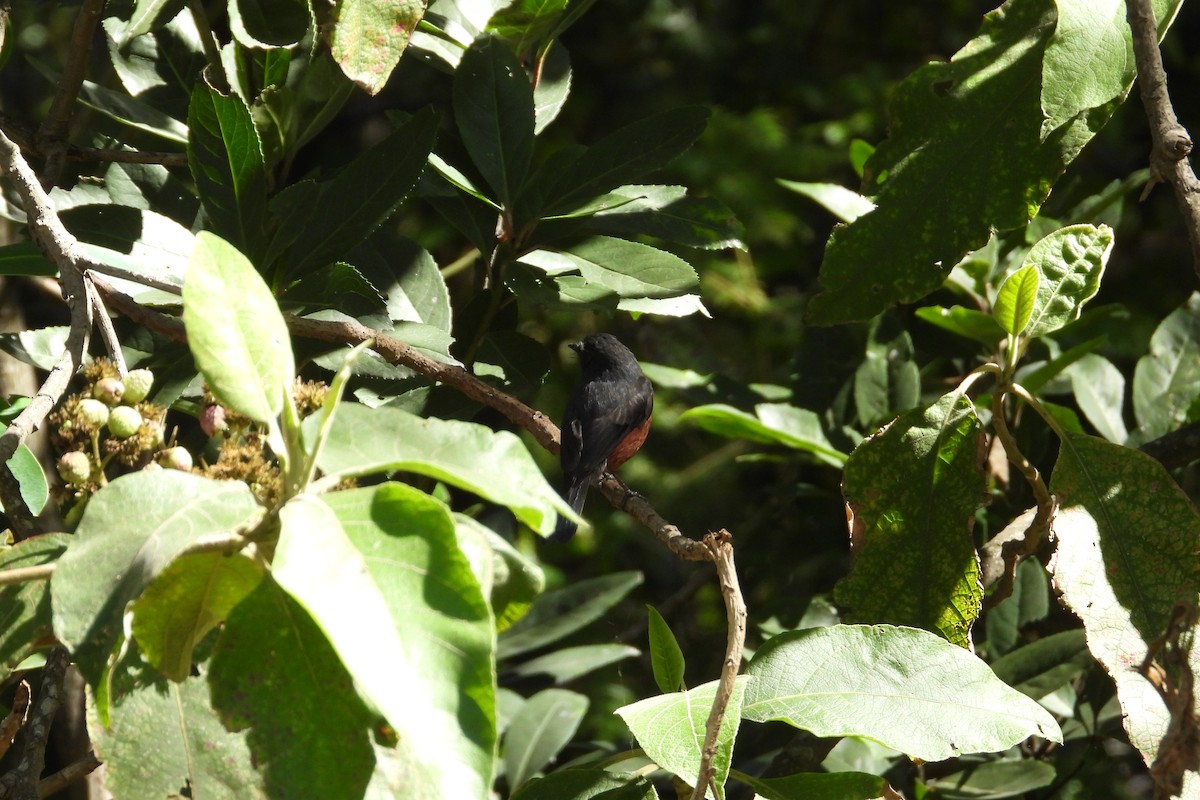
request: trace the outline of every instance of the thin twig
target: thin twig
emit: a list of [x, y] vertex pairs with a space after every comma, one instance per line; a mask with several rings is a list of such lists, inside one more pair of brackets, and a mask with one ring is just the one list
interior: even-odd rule
[[85, 284], [90, 302], [94, 311], [94, 318], [110, 358], [116, 366], [120, 377], [124, 378], [128, 371], [119, 340], [104, 303], [89, 274], [85, 272]]
[[1192, 139], [1180, 123], [1171, 102], [1158, 41], [1157, 23], [1150, 0], [1126, 0], [1127, 19], [1131, 28], [1140, 93], [1149, 123], [1152, 145], [1150, 157], [1151, 185], [1157, 180], [1170, 183], [1185, 224], [1192, 250], [1194, 271], [1200, 276], [1200, 183], [1186, 158], [1192, 149]]
[[47, 156], [42, 172], [43, 185], [49, 187], [58, 183], [64, 165], [67, 148], [66, 142], [72, 111], [85, 77], [95, 33], [105, 4], [105, 0], [84, 0], [76, 17], [71, 39], [68, 60], [47, 116], [39, 130], [40, 149]]
[[63, 769], [41, 780], [38, 789], [40, 797], [48, 797], [60, 791], [80, 779], [87, 776], [104, 763], [90, 750], [83, 758], [69, 765]]

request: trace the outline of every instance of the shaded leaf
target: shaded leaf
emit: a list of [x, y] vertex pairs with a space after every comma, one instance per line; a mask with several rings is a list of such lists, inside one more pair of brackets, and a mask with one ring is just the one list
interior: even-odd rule
[[914, 313], [919, 318], [957, 335], [974, 340], [993, 349], [1004, 336], [1004, 331], [992, 316], [979, 311], [958, 306], [948, 308], [936, 305], [918, 308]]
[[597, 620], [642, 582], [643, 578], [639, 572], [621, 572], [572, 583], [562, 588], [548, 592], [537, 599], [529, 611], [519, 622], [498, 637], [498, 658], [507, 659], [552, 644]]
[[631, 236], [648, 235], [687, 246], [708, 249], [735, 248], [746, 251], [744, 227], [725, 204], [716, 198], [687, 196], [685, 187], [661, 185], [625, 185], [617, 188], [610, 197], [622, 197], [628, 200], [608, 209], [601, 209], [587, 219], [586, 228], [596, 232]]
[[588, 708], [589, 700], [583, 695], [557, 688], [542, 690], [529, 698], [514, 717], [505, 734], [503, 752], [506, 779], [511, 787], [519, 787], [549, 764], [574, 735]]
[[1138, 360], [1133, 381], [1133, 404], [1142, 437], [1147, 440], [1158, 438], [1189, 421], [1189, 411], [1200, 397], [1200, 293], [1193, 293], [1185, 305], [1172, 312], [1157, 327], [1150, 341], [1149, 353]]
[[512, 800], [561, 800], [566, 797], [575, 800], [590, 800], [595, 797], [604, 800], [660, 800], [650, 782], [641, 777], [631, 778], [596, 768], [581, 769], [563, 769], [528, 782], [512, 795]]
[[883, 778], [859, 772], [813, 773], [799, 773], [783, 777], [761, 778], [733, 772], [731, 777], [750, 786], [762, 800], [875, 800], [889, 797], [885, 793], [888, 784]]
[[725, 404], [711, 404], [688, 409], [679, 419], [693, 422], [706, 430], [728, 438], [743, 439], [764, 444], [776, 444], [810, 452], [832, 466], [841, 467], [848, 457], [830, 444], [815, 413], [807, 409], [781, 404], [758, 404], [755, 416]]
[[308, 4], [301, 0], [230, 0], [228, 7], [230, 28], [235, 40], [245, 48], [287, 47], [299, 43], [307, 32], [311, 17]]
[[596, 644], [561, 648], [517, 665], [510, 670], [513, 675], [524, 677], [536, 675], [545, 675], [551, 677], [557, 685], [561, 685], [622, 660], [641, 655], [640, 651], [635, 647], [619, 644]]
[[1094, 662], [1087, 648], [1086, 636], [1082, 628], [1057, 633], [1038, 639], [1015, 650], [994, 661], [991, 666], [996, 675], [1007, 684], [1033, 699], [1041, 699], [1074, 679]]
[[860, 424], [867, 426], [916, 406], [920, 400], [920, 371], [914, 359], [914, 350], [911, 336], [894, 317], [884, 314], [871, 322], [864, 357], [854, 374], [854, 398]]
[[683, 682], [685, 666], [684, 655], [674, 635], [665, 619], [654, 607], [648, 605], [649, 623], [648, 629], [649, 639], [649, 649], [654, 677], [659, 688], [664, 694], [687, 689]]
[[1065, 372], [1070, 378], [1072, 390], [1081, 411], [1101, 435], [1113, 442], [1122, 443], [1128, 438], [1123, 416], [1125, 389], [1124, 375], [1109, 361], [1096, 353], [1089, 353], [1084, 355]]
[[[6, 682], [11, 670], [40, 647], [49, 646], [53, 641], [49, 585], [48, 581], [32, 581], [0, 586], [0, 681]], [[56, 533], [32, 537], [9, 547], [0, 547], [0, 571], [38, 566], [52, 562], [63, 553], [74, 537]]]
[[987, 761], [969, 764], [965, 769], [929, 781], [926, 786], [940, 797], [950, 800], [1000, 800], [1004, 798], [1027, 796], [1026, 793], [1049, 785], [1054, 782], [1057, 773], [1053, 764], [1033, 759], [1019, 760]]

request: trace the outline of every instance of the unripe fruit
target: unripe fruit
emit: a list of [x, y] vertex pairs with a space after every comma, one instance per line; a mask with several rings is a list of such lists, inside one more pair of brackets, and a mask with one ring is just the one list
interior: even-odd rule
[[136, 369], [127, 373], [124, 378], [124, 394], [122, 399], [125, 404], [134, 404], [142, 402], [148, 395], [153, 384], [154, 378], [153, 373], [147, 369]]
[[223, 407], [219, 405], [208, 405], [202, 411], [199, 420], [202, 429], [206, 435], [211, 437], [217, 433], [225, 431], [228, 427], [225, 417], [225, 411]]
[[108, 430], [116, 438], [123, 439], [135, 435], [143, 422], [141, 415], [136, 408], [125, 406], [120, 406], [112, 409], [108, 422]]
[[109, 407], [99, 400], [90, 398], [86, 398], [79, 401], [78, 406], [79, 416], [89, 424], [96, 428], [103, 427], [107, 422], [110, 414]]
[[191, 471], [193, 464], [192, 456], [189, 451], [183, 447], [177, 446], [161, 451], [158, 456], [158, 462], [164, 467], [184, 471]]
[[59, 460], [57, 466], [58, 472], [62, 479], [69, 485], [77, 485], [87, 482], [91, 476], [91, 462], [86, 454], [78, 451], [65, 453]]
[[93, 397], [110, 406], [114, 406], [120, 402], [124, 394], [125, 390], [124, 384], [120, 380], [113, 378], [103, 378], [95, 383], [92, 393]]

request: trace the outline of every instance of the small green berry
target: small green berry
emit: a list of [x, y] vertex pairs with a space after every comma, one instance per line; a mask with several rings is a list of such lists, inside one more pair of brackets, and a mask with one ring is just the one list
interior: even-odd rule
[[92, 466], [90, 460], [84, 452], [75, 451], [64, 454], [58, 461], [57, 471], [67, 485], [78, 485], [86, 482], [91, 478]]
[[193, 464], [193, 460], [189, 451], [183, 447], [177, 446], [161, 451], [158, 456], [158, 461], [163, 467], [183, 471], [191, 471]]
[[107, 423], [109, 416], [109, 407], [99, 400], [90, 398], [86, 398], [79, 401], [78, 406], [79, 416], [90, 425], [96, 428], [102, 427]]
[[92, 396], [96, 399], [110, 406], [115, 406], [120, 402], [125, 392], [124, 384], [119, 380], [115, 378], [103, 378], [94, 384], [92, 392]]
[[115, 438], [124, 439], [135, 435], [141, 427], [143, 420], [137, 409], [129, 406], [119, 406], [111, 410], [108, 422], [108, 430]]
[[153, 373], [147, 369], [135, 369], [126, 374], [124, 378], [124, 394], [121, 402], [131, 405], [142, 402], [148, 395], [153, 384], [154, 378]]

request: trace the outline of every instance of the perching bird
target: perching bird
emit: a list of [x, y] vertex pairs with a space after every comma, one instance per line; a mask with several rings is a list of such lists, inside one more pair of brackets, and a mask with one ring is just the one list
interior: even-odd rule
[[[590, 484], [604, 472], [614, 470], [636, 453], [645, 441], [651, 422], [653, 406], [653, 389], [631, 351], [612, 335], [599, 332], [569, 346], [579, 354], [582, 374], [568, 401], [562, 425], [560, 458], [564, 476], [564, 498], [577, 513], [581, 514]], [[574, 535], [577, 525], [564, 517], [559, 517], [553, 537], [557, 541], [567, 541]]]

